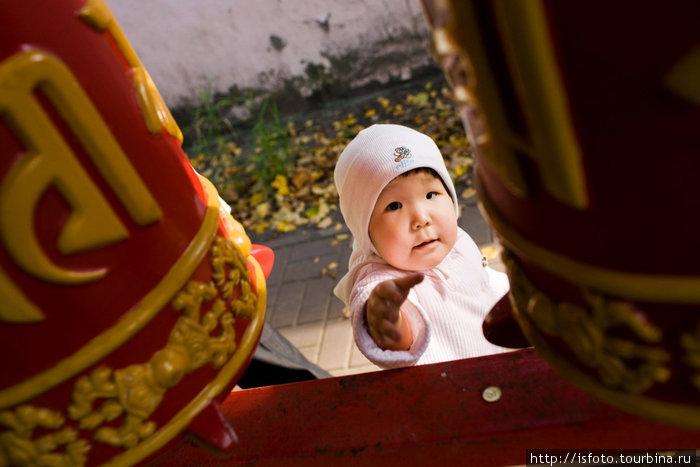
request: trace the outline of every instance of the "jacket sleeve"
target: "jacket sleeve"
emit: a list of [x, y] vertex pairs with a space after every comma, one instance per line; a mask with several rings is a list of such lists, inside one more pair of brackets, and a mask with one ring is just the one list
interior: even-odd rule
[[366, 274], [361, 274], [353, 288], [350, 298], [351, 321], [355, 342], [361, 352], [373, 363], [383, 368], [395, 368], [415, 365], [423, 354], [430, 340], [430, 327], [424, 311], [418, 303], [414, 288], [409, 292], [409, 296], [401, 307], [410, 323], [414, 339], [413, 343], [409, 350], [405, 351], [384, 350], [380, 348], [369, 334], [365, 317], [365, 305], [374, 287], [385, 280], [400, 277], [400, 273], [394, 274], [388, 271], [374, 271]]

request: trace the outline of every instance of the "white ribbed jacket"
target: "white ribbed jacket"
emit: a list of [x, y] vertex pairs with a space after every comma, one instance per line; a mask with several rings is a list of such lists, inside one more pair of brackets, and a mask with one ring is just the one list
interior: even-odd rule
[[368, 333], [365, 317], [364, 307], [374, 287], [380, 282], [408, 274], [376, 259], [359, 267], [349, 299], [349, 305], [355, 341], [361, 352], [372, 362], [383, 368], [392, 368], [460, 359], [498, 353], [506, 350], [487, 341], [483, 335], [482, 324], [484, 317], [492, 307], [509, 289], [507, 276], [483, 265], [480, 251], [470, 236], [460, 228], [455, 246], [445, 259], [433, 269], [424, 271], [425, 279], [412, 289], [402, 307], [410, 322], [415, 342], [408, 351], [381, 350]]

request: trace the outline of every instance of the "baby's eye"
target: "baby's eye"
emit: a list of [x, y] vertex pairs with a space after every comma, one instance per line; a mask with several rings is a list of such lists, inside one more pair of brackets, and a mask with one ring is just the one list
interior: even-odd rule
[[401, 203], [399, 202], [393, 202], [389, 204], [386, 209], [388, 211], [394, 211], [400, 209], [401, 205]]
[[438, 192], [428, 192], [426, 195], [426, 199], [431, 199], [438, 195]]

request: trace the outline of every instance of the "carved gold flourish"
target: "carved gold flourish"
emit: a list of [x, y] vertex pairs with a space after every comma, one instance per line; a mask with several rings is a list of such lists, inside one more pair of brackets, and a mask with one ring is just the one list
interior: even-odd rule
[[[86, 441], [78, 438], [76, 430], [68, 427], [63, 427], [65, 420], [60, 413], [47, 409], [42, 409], [27, 405], [18, 406], [14, 411], [5, 411], [0, 414], [0, 424], [8, 428], [0, 434], [0, 465], [70, 465], [81, 466], [86, 463], [89, 446]], [[33, 439], [34, 433], [36, 428], [54, 431]], [[59, 447], [62, 452], [56, 452]]]
[[[252, 291], [247, 263], [238, 248], [230, 241], [217, 236], [210, 250], [213, 273], [211, 282], [189, 281], [172, 301], [172, 308], [183, 312], [171, 331], [166, 346], [153, 354], [148, 362], [115, 370], [102, 366], [79, 378], [75, 384], [67, 416], [78, 421], [80, 429], [93, 431], [95, 441], [118, 447], [133, 448], [156, 431], [156, 424], [149, 419], [162, 401], [168, 389], [177, 385], [185, 375], [206, 364], [218, 369], [223, 366], [236, 349], [234, 323], [236, 316], [251, 317], [256, 310], [257, 297]], [[0, 466], [19, 464], [42, 464], [43, 459], [57, 462], [67, 455], [71, 463], [82, 466], [86, 461], [86, 454], [90, 446], [87, 440], [78, 438], [77, 430], [62, 427], [66, 421], [64, 415], [46, 409], [23, 406], [14, 411], [0, 412], [0, 423], [9, 429], [0, 433]], [[53, 432], [32, 440], [33, 429], [38, 425]], [[240, 285], [240, 297], [226, 304]], [[67, 445], [64, 453], [54, 452], [60, 445]], [[208, 310], [202, 314], [203, 304], [209, 305]], [[121, 424], [110, 423], [121, 417]]]
[[689, 365], [696, 370], [695, 374], [691, 376], [691, 382], [695, 388], [700, 389], [700, 325], [694, 333], [686, 333], [681, 336], [681, 345], [686, 353], [684, 360]]
[[[102, 367], [83, 377], [77, 382], [73, 395], [73, 403], [69, 408], [69, 417], [80, 421], [80, 428], [95, 430], [94, 439], [113, 446], [132, 448], [155, 431], [155, 423], [147, 420], [161, 403], [167, 389], [176, 386], [186, 374], [208, 363], [219, 369], [235, 350], [234, 313], [240, 316], [239, 309], [247, 310], [249, 303], [255, 304], [254, 294], [245, 295], [245, 290], [250, 291], [248, 270], [244, 259], [241, 254], [232, 244], [221, 237], [216, 237], [211, 250], [213, 274], [213, 282], [190, 281], [172, 302], [173, 309], [182, 311], [183, 315], [179, 318], [170, 334], [166, 347], [155, 353], [148, 363], [134, 365], [115, 371]], [[226, 299], [231, 297], [235, 288], [241, 285], [241, 297], [231, 303], [232, 312], [227, 310]], [[123, 424], [117, 428], [102, 425], [123, 416]], [[210, 309], [202, 315], [201, 308], [204, 303], [211, 304]], [[106, 400], [96, 408], [96, 400]], [[218, 327], [220, 332], [215, 336], [211, 335]]]
[[[222, 292], [224, 299], [229, 299], [236, 285], [240, 284], [241, 288], [240, 292], [240, 296], [233, 304], [234, 311], [237, 316], [252, 317], [256, 309], [256, 295], [252, 292], [249, 277], [249, 272], [245, 260], [240, 252], [231, 241], [225, 241], [218, 236], [212, 250], [212, 267], [214, 270], [212, 276], [216, 284]], [[229, 267], [227, 276], [225, 266]]]
[[[656, 382], [663, 383], [670, 379], [670, 371], [665, 364], [670, 360], [670, 356], [662, 347], [655, 345], [661, 341], [662, 335], [660, 330], [642, 318], [628, 303], [609, 299], [601, 295], [589, 291], [585, 293], [586, 305], [563, 302], [556, 303], [529, 281], [511, 254], [505, 250], [504, 259], [508, 266], [511, 283], [511, 293], [518, 307], [543, 334], [560, 338], [571, 350], [581, 363], [596, 370], [602, 384], [608, 387], [636, 394], [644, 392]], [[612, 330], [622, 330], [635, 336], [631, 338], [614, 336]]]

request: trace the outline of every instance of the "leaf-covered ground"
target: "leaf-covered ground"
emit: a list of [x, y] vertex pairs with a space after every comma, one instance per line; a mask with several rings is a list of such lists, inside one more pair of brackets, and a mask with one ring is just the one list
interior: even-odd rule
[[346, 100], [331, 101], [321, 109], [284, 117], [270, 111], [270, 118], [221, 146], [220, 150], [209, 156], [201, 154], [191, 158], [194, 167], [213, 182], [222, 196], [232, 207], [233, 214], [253, 237], [268, 237], [302, 228], [340, 228], [342, 220], [338, 207], [338, 198], [333, 179], [333, 172], [337, 158], [349, 141], [362, 129], [374, 123], [394, 123], [406, 125], [431, 136], [440, 148], [458, 191], [458, 196], [469, 199], [473, 194], [471, 181], [472, 153], [448, 85], [441, 78], [425, 79]]

